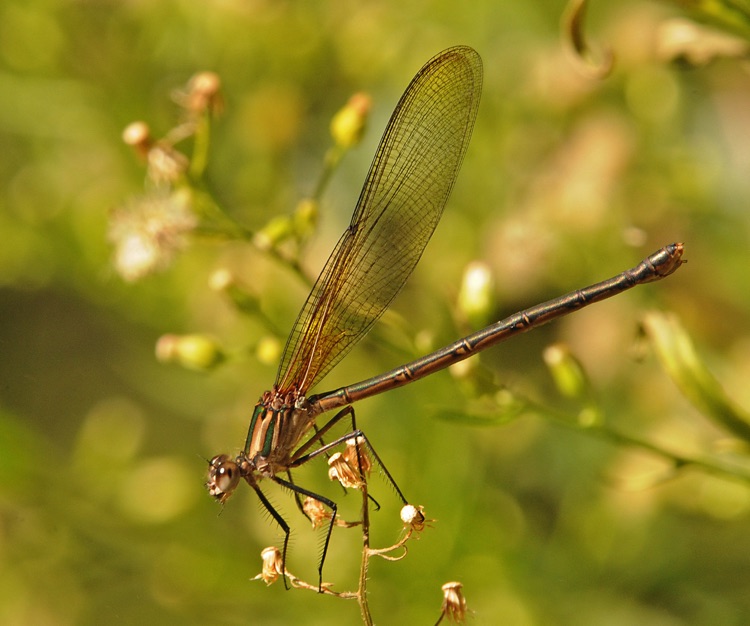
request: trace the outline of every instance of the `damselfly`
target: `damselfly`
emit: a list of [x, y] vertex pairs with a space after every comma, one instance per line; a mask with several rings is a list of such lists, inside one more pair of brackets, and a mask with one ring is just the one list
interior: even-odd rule
[[[264, 478], [330, 507], [331, 516], [318, 569], [320, 575], [337, 513], [336, 502], [293, 483], [291, 471], [342, 442], [367, 438], [356, 426], [351, 403], [415, 381], [445, 368], [503, 340], [631, 288], [666, 277], [680, 267], [683, 245], [676, 242], [655, 252], [633, 268], [607, 280], [526, 309], [428, 355], [379, 376], [326, 393], [308, 396], [309, 392], [368, 331], [390, 304], [416, 265], [436, 227], [454, 183], [472, 133], [482, 86], [482, 62], [477, 52], [465, 45], [446, 49], [428, 62], [414, 77], [395, 108], [377, 150], [350, 223], [337, 244], [306, 301], [288, 339], [273, 388], [263, 394], [253, 412], [245, 445], [238, 456], [216, 455], [210, 462], [207, 485], [210, 494], [223, 504], [244, 478], [285, 534], [282, 559], [285, 563], [290, 527], [259, 487]], [[353, 427], [345, 436], [324, 444], [323, 436], [347, 415]], [[320, 415], [344, 407], [320, 427], [315, 424]], [[403, 502], [408, 503], [387, 470], [383, 470]]]

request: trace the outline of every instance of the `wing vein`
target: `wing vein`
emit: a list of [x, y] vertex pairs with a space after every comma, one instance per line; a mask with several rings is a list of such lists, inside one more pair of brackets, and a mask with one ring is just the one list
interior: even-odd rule
[[458, 46], [442, 52], [429, 61], [415, 76], [399, 101], [387, 125], [367, 176], [350, 224], [338, 242], [301, 310], [286, 345], [275, 383], [282, 391], [295, 386], [304, 393], [319, 381], [366, 333], [389, 305], [415, 267], [439, 220], [466, 151], [476, 115], [482, 85], [482, 64], [479, 55], [470, 47]]

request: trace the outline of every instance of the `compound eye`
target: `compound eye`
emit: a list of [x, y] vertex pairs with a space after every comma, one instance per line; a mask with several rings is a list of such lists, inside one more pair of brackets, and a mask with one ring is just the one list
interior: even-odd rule
[[240, 478], [240, 472], [237, 463], [228, 456], [224, 454], [213, 457], [210, 462], [206, 486], [210, 495], [223, 503], [229, 497], [236, 487]]

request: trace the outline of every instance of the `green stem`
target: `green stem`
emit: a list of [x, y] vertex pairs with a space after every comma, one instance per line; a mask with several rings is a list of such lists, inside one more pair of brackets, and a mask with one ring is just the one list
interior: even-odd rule
[[312, 195], [312, 199], [319, 202], [333, 174], [339, 165], [346, 150], [336, 146], [332, 146], [326, 153], [324, 160], [324, 167], [322, 171]]
[[699, 468], [708, 473], [719, 476], [737, 479], [750, 483], [750, 470], [738, 466], [720, 462], [714, 459], [705, 457], [696, 457], [667, 450], [649, 441], [619, 432], [601, 424], [584, 426], [578, 423], [574, 416], [555, 411], [534, 403], [529, 403], [529, 408], [541, 416], [549, 418], [556, 423], [569, 429], [588, 434], [616, 445], [624, 445], [645, 450], [655, 455], [668, 460], [678, 469], [690, 466]]
[[193, 154], [190, 164], [190, 174], [193, 179], [200, 180], [204, 173], [207, 165], [210, 141], [210, 121], [208, 113], [201, 115], [196, 122], [196, 126], [194, 135]]

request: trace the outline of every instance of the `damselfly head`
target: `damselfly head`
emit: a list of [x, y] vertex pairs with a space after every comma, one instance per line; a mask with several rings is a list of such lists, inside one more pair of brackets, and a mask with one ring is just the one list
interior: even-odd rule
[[238, 464], [227, 455], [224, 454], [213, 457], [209, 463], [209, 467], [206, 486], [210, 495], [223, 504], [233, 492], [239, 482], [240, 476], [240, 470]]

